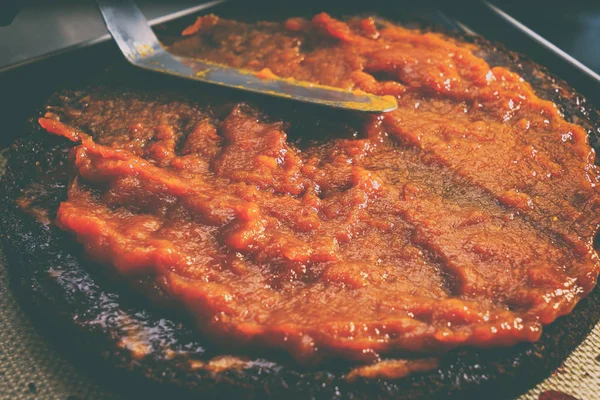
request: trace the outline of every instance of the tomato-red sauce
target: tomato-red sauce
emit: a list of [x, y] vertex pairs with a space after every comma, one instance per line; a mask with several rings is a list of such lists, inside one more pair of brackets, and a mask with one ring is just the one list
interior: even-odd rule
[[366, 18], [341, 22], [321, 13], [310, 20], [294, 18], [282, 23], [247, 24], [211, 16], [200, 18], [170, 49], [174, 52], [285, 77], [397, 97], [400, 108], [385, 115], [358, 116], [354, 134], [298, 146], [288, 138], [290, 122], [273, 120], [256, 106], [239, 104], [218, 109], [185, 100], [164, 101], [147, 95], [105, 96], [92, 92], [39, 120], [44, 129], [77, 142], [71, 157], [76, 174], [56, 217], [57, 225], [75, 235], [91, 258], [113, 267], [127, 279], [151, 275], [156, 285], [194, 316], [200, 330], [212, 337], [241, 346], [264, 346], [283, 349], [302, 362], [334, 356], [369, 362], [392, 352], [441, 352], [461, 345], [498, 346], [539, 339], [542, 326], [569, 312], [597, 283], [598, 263], [592, 244], [598, 228], [598, 173], [584, 128], [565, 121], [553, 103], [538, 98], [528, 83], [508, 69], [491, 66], [473, 54], [474, 47], [434, 33], [425, 33]]

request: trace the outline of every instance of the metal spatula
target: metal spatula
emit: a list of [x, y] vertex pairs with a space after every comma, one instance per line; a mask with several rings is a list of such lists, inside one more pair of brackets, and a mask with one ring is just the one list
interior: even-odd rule
[[98, 0], [97, 3], [110, 33], [129, 62], [138, 67], [166, 74], [247, 91], [299, 101], [337, 108], [368, 112], [385, 112], [393, 110], [398, 106], [394, 97], [388, 96], [384, 97], [365, 94], [358, 94], [342, 89], [284, 79], [261, 79], [251, 72], [171, 54], [163, 48], [149, 26], [144, 16], [139, 9], [131, 0]]

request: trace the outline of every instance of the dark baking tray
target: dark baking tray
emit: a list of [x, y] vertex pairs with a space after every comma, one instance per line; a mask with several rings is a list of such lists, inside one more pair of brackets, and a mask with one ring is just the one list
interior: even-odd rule
[[[415, 6], [414, 2], [390, 2], [376, 0], [360, 4], [338, 1], [327, 2], [311, 0], [293, 3], [269, 1], [249, 2], [231, 0], [215, 6], [207, 11], [240, 19], [257, 20], [281, 19], [286, 16], [309, 16], [317, 12], [326, 11], [335, 16], [363, 14], [374, 14], [406, 25], [430, 27], [444, 31], [456, 30], [468, 40], [478, 41], [469, 37], [469, 30], [463, 27], [470, 27], [493, 40], [506, 39], [508, 47], [525, 53], [535, 60], [548, 66], [562, 78], [574, 83], [580, 91], [594, 95], [594, 89], [598, 82], [593, 82], [568, 60], [558, 64], [550, 61], [557, 57], [542, 46], [533, 44], [528, 39], [519, 29], [513, 26], [513, 34], [497, 38], [498, 32], [504, 32], [511, 27], [482, 4], [471, 2], [451, 7], [444, 3], [428, 2]], [[25, 121], [35, 113], [52, 92], [61, 87], [76, 85], [78, 81], [84, 82], [90, 77], [116, 62], [123, 62], [115, 45], [110, 42], [93, 46], [0, 74], [1, 118], [3, 125], [0, 137], [0, 147], [7, 146], [20, 136]], [[494, 393], [485, 392], [487, 382], [496, 379], [494, 370], [486, 369], [485, 352], [475, 354], [465, 353], [459, 357], [459, 365], [471, 365], [469, 370], [453, 369], [454, 365], [446, 366], [444, 382], [456, 380], [457, 386], [443, 388], [446, 394], [453, 394], [457, 397], [484, 395], [489, 398], [509, 398], [531, 387], [558, 366], [575, 346], [582, 340], [596, 321], [600, 311], [598, 306], [600, 294], [597, 290], [570, 315], [547, 329], [542, 344], [557, 350], [541, 359], [534, 354], [537, 348], [526, 345], [511, 349], [512, 362], [520, 364], [520, 370], [529, 369], [535, 371], [522, 378], [508, 374], [504, 379], [513, 379], [510, 384]], [[194, 17], [185, 17], [158, 29], [159, 34], [166, 37], [171, 36], [193, 21]], [[336, 391], [333, 387], [313, 392], [304, 389], [304, 395], [319, 397], [336, 397]], [[105, 376], [111, 376], [110, 382], [124, 389], [132, 383], [129, 379], [123, 381], [104, 370], [93, 372]], [[373, 386], [373, 391], [390, 397], [403, 388], [391, 383], [385, 392]], [[23, 305], [34, 313], [39, 304], [35, 305], [23, 298]], [[590, 128], [598, 123], [588, 126], [592, 143], [598, 148], [595, 134]], [[590, 112], [583, 108], [566, 110], [574, 116], [579, 112]], [[577, 97], [574, 103], [583, 105], [586, 100], [582, 97]], [[56, 336], [62, 332], [46, 327], [50, 334]], [[161, 392], [156, 387], [150, 386], [146, 393]], [[275, 379], [272, 373], [266, 373], [265, 381]], [[86, 365], [85, 358], [75, 357], [75, 361]], [[324, 376], [318, 383], [324, 385], [328, 378]], [[62, 345], [67, 349], [71, 346], [68, 341]], [[310, 385], [311, 381], [300, 381], [305, 385]], [[279, 394], [285, 394], [280, 387]], [[483, 392], [478, 392], [478, 387], [482, 388]], [[429, 392], [425, 389], [420, 394]], [[484, 30], [487, 25], [489, 33]], [[554, 71], [555, 64], [559, 70]]]

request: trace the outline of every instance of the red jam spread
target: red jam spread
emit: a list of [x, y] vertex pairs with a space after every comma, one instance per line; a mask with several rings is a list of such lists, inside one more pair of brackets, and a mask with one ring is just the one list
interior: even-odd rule
[[[564, 120], [554, 103], [540, 99], [529, 84], [508, 69], [491, 66], [473, 54], [477, 47], [437, 34], [412, 30], [370, 18], [341, 21], [322, 13], [309, 20], [293, 18], [281, 23], [243, 23], [211, 16], [200, 17], [170, 49], [174, 52], [271, 75], [397, 97], [399, 109], [382, 115], [335, 114], [352, 121], [352, 134], [329, 132], [328, 139], [298, 143], [289, 136], [302, 137], [302, 126], [267, 115], [258, 103], [241, 104], [232, 91], [227, 104], [218, 105], [132, 93], [110, 96], [93, 90], [44, 116], [39, 122], [47, 131], [73, 140], [71, 158], [74, 174], [67, 197], [56, 214], [56, 224], [76, 237], [91, 258], [114, 269], [126, 279], [146, 278], [193, 317], [199, 330], [213, 339], [245, 348], [259, 346], [283, 350], [302, 363], [337, 357], [368, 362], [393, 353], [439, 353], [458, 346], [502, 346], [539, 339], [542, 326], [569, 312], [595, 285], [600, 267], [592, 244], [600, 221], [595, 157], [583, 128]], [[309, 121], [314, 115], [307, 107], [302, 118]]]

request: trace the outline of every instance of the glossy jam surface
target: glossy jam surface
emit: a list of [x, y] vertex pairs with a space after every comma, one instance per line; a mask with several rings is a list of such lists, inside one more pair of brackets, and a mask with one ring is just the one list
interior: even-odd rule
[[598, 172], [583, 128], [565, 121], [552, 103], [538, 98], [528, 83], [507, 69], [490, 66], [472, 53], [474, 47], [437, 34], [415, 31], [367, 18], [341, 22], [321, 13], [310, 20], [294, 18], [282, 23], [247, 24], [211, 16], [200, 18], [170, 50], [268, 74], [397, 97], [400, 108], [386, 115], [336, 115], [339, 120], [310, 125], [322, 111], [304, 108], [288, 121], [265, 112], [259, 99], [251, 105], [238, 103], [235, 92], [221, 104], [142, 92], [119, 93], [109, 90], [94, 90], [67, 95], [39, 122], [47, 131], [72, 139], [74, 176], [66, 201], [60, 205], [55, 223], [75, 235], [90, 257], [113, 268], [129, 280], [150, 276], [157, 290], [168, 295], [195, 318], [200, 331], [216, 339], [241, 346], [263, 346], [282, 349], [300, 361], [314, 362], [332, 356], [368, 362], [395, 352], [441, 352], [460, 345], [497, 346], [538, 339], [542, 326], [565, 314], [596, 285], [598, 262], [592, 246], [599, 220]]

